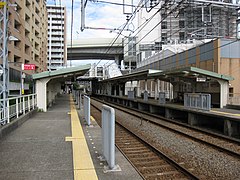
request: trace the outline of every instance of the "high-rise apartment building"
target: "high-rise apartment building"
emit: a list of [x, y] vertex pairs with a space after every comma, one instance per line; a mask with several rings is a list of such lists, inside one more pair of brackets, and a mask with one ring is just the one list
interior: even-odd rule
[[[139, 48], [139, 52], [137, 53], [140, 58], [136, 58], [139, 62], [149, 57], [157, 51], [160, 51], [162, 48], [162, 44], [168, 44], [170, 45], [191, 43], [195, 40], [212, 39], [221, 37], [224, 38], [236, 38], [237, 25], [236, 24], [237, 16], [237, 12], [236, 7], [232, 1], [226, 1], [216, 0], [212, 2], [214, 3], [205, 4], [202, 2], [192, 1], [194, 2], [188, 2], [180, 3], [184, 1], [175, 2], [165, 1], [153, 1], [156, 2], [160, 2], [156, 7], [152, 8], [142, 8], [138, 13], [138, 27], [144, 27], [138, 35], [138, 39], [142, 40], [138, 44]], [[147, 20], [149, 23], [147, 24]]]
[[[8, 1], [13, 6], [9, 6], [9, 13], [8, 34], [13, 38], [9, 38], [8, 51], [8, 59], [10, 68], [14, 69], [20, 72], [21, 70], [21, 64], [35, 64], [37, 69], [29, 71], [25, 71], [26, 74], [30, 74], [38, 72], [46, 71], [47, 45], [47, 15], [46, 4], [45, 0], [17, 0], [19, 1], [12, 0]], [[16, 73], [10, 71], [10, 81]]]
[[48, 19], [48, 59], [47, 63], [48, 65], [48, 69], [53, 70], [55, 70], [62, 67], [66, 65], [67, 58], [66, 51], [67, 46], [66, 45], [66, 10], [64, 6], [54, 5], [47, 5]]
[[[41, 72], [47, 69], [46, 63], [47, 55], [47, 13], [46, 4], [45, 0], [9, 0], [2, 2], [1, 7], [1, 34], [1, 54], [0, 63], [2, 76], [0, 76], [0, 92], [4, 92], [4, 96], [10, 92], [11, 95], [17, 94], [32, 93], [33, 82], [31, 78], [31, 74]], [[31, 67], [36, 67], [30, 70], [23, 70], [22, 67], [23, 64], [27, 66], [26, 64], [31, 64]]]

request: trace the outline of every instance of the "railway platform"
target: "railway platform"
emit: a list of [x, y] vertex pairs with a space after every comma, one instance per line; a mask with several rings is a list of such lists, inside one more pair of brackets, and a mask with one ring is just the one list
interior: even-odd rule
[[216, 132], [223, 134], [227, 136], [240, 138], [239, 130], [240, 124], [240, 115], [239, 110], [234, 109], [218, 108], [212, 108], [209, 110], [202, 110], [191, 108], [184, 107], [184, 105], [182, 104], [167, 102], [164, 104], [159, 103], [159, 101], [151, 98], [145, 100], [139, 97], [133, 99], [126, 96], [119, 97], [121, 96], [98, 95], [96, 94], [95, 96], [109, 103], [117, 104], [149, 113], [161, 116], [170, 119], [188, 124], [188, 125], [202, 128], [206, 128], [211, 129]]
[[93, 119], [91, 127], [86, 126], [82, 116], [83, 112], [75, 108], [74, 102], [72, 100], [69, 95], [65, 94], [57, 98], [55, 104], [46, 112], [39, 112], [9, 134], [0, 139], [0, 167], [0, 179], [3, 180], [9, 179], [14, 180], [29, 180], [37, 179], [76, 180], [95, 179], [110, 180], [115, 179], [119, 180], [134, 179], [142, 179], [132, 166], [120, 152], [117, 148], [115, 149], [116, 153], [116, 164], [120, 166], [121, 171], [113, 172], [105, 172], [104, 169], [106, 162], [100, 161], [99, 157], [102, 153], [101, 134], [101, 129]]

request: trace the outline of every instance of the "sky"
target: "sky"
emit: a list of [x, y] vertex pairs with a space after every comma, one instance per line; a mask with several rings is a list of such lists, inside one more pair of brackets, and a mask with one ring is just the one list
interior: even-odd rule
[[[122, 4], [124, 0], [104, 0], [101, 2], [96, 1], [98, 0], [92, 1], [88, 0], [86, 8], [85, 23], [85, 27], [103, 28], [110, 29], [117, 29], [122, 27], [126, 22], [126, 16], [123, 12], [123, 6], [119, 5], [114, 5], [110, 3], [118, 3]], [[94, 30], [86, 29], [82, 32], [80, 29], [81, 23], [81, 0], [73, 0], [73, 25], [72, 36], [73, 40], [77, 39], [88, 38], [107, 38], [105, 37], [113, 38], [117, 36], [117, 31], [110, 33], [110, 30]], [[71, 41], [71, 33], [72, 1], [70, 0], [47, 0], [47, 4], [55, 5], [55, 4], [59, 5], [61, 4], [66, 7], [67, 13], [67, 39]], [[132, 30], [134, 29], [134, 25], [130, 24], [127, 28]], [[131, 32], [127, 31], [122, 34], [127, 35]], [[126, 3], [132, 0], [125, 0]], [[111, 2], [109, 3], [103, 3], [105, 2]]]
[[[85, 17], [85, 27], [103, 28], [109, 30], [100, 30], [84, 29], [82, 32], [80, 28], [81, 26], [81, 0], [73, 0], [73, 19], [72, 38], [73, 42], [75, 40], [89, 38], [114, 38], [118, 35], [117, 31], [111, 31], [111, 29], [120, 29], [124, 26], [127, 21], [126, 18], [126, 14], [123, 14], [123, 5], [114, 5], [111, 3], [117, 3], [121, 4], [124, 2], [129, 5], [132, 0], [103, 0], [100, 2], [97, 0], [92, 1], [88, 0], [85, 12], [86, 12]], [[52, 5], [61, 5], [66, 7], [67, 15], [67, 42], [69, 43], [71, 42], [72, 6], [72, 0], [47, 0], [47, 4]], [[96, 63], [100, 65], [103, 65], [107, 63], [111, 63], [114, 61], [101, 60], [99, 64], [99, 60], [90, 60], [84, 61], [76, 60], [71, 62], [72, 65], [75, 66], [84, 64], [91, 63], [91, 64]], [[129, 24], [126, 28], [133, 31], [136, 25], [132, 24], [137, 20], [135, 16], [134, 22]], [[124, 31], [121, 33], [125, 36], [128, 36], [130, 33], [130, 31]], [[124, 9], [129, 12], [129, 8], [127, 7]], [[136, 4], [140, 0], [134, 0]], [[71, 63], [68, 60], [68, 65]]]

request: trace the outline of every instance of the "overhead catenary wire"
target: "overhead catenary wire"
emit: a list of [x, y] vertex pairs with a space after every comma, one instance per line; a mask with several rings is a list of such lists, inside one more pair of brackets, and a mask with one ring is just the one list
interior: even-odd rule
[[[178, 30], [178, 31], [176, 31], [174, 33], [172, 33], [169, 36], [171, 37], [174, 34], [180, 31], [181, 29]], [[135, 34], [135, 37], [138, 33], [141, 32], [142, 29], [144, 28], [145, 26], [143, 26], [144, 27], [139, 30], [139, 32]], [[129, 52], [131, 49], [135, 47], [130, 48], [128, 51], [126, 51], [124, 55]], [[141, 42], [142, 39], [144, 39], [144, 37], [141, 39], [140, 41], [137, 42], [136, 44]], [[130, 42], [126, 44], [125, 44], [125, 46], [124, 46], [125, 49], [125, 46], [127, 46]], [[166, 16], [169, 16], [169, 14], [171, 14], [173, 11]], [[150, 32], [148, 34], [146, 34], [146, 37]], [[181, 3], [183, 3], [182, 1]], [[158, 13], [159, 11], [157, 11]], [[151, 19], [153, 16], [152, 16]], [[150, 22], [150, 21], [147, 21]], [[159, 23], [159, 24], [162, 22]], [[155, 13], [155, 14], [157, 14]], [[166, 9], [165, 10], [166, 10]], [[163, 19], [162, 19], [163, 20]], [[145, 24], [146, 25], [146, 24]], [[183, 29], [183, 28], [182, 28]], [[158, 39], [158, 38], [157, 39]], [[135, 45], [136, 46], [136, 45]]]
[[[146, 21], [144, 22], [139, 26], [138, 27], [136, 30], [134, 30], [135, 35], [131, 37], [134, 38], [135, 38], [147, 24], [162, 10], [162, 7], [156, 11], [150, 18], [146, 19]], [[129, 42], [125, 44], [123, 48], [124, 48], [131, 42]], [[125, 39], [129, 38], [124, 36], [123, 40], [124, 39], [125, 42]], [[130, 51], [128, 50], [124, 55]], [[141, 8], [144, 7], [144, 4], [143, 4]], [[109, 61], [106, 63], [105, 63], [106, 65]], [[167, 0], [165, 3], [168, 2]]]
[[[238, 40], [231, 42], [227, 44], [217, 47], [213, 49], [207, 50], [209, 51], [201, 52], [200, 54], [194, 55], [190, 57], [187, 58], [189, 58], [199, 56], [202, 54], [204, 54], [214, 50], [214, 49], [223, 47], [227, 45], [229, 45], [236, 42], [236, 41], [240, 41]], [[166, 62], [168, 63], [164, 65], [167, 66], [174, 64], [176, 62]], [[179, 30], [174, 32], [173, 34], [174, 34], [180, 31], [186, 27], [179, 29]], [[185, 59], [183, 59], [178, 62], [180, 63], [181, 61], [185, 61]], [[166, 58], [159, 60], [160, 61], [164, 60]], [[110, 63], [109, 67], [111, 65]]]
[[[140, 43], [143, 39], [149, 35], [152, 31], [162, 23], [162, 21], [166, 19], [168, 15], [169, 15], [178, 7], [186, 0], [182, 0], [177, 6], [168, 13], [166, 17], [162, 18], [161, 21], [160, 21], [146, 34], [137, 42], [136, 43], [135, 45], [128, 49], [129, 50], [125, 52], [124, 55], [131, 51], [136, 45], [136, 44]], [[140, 29], [133, 37], [136, 37], [141, 31], [150, 21], [150, 20], [154, 18], [154, 16], [158, 14], [163, 8], [161, 6], [158, 11], [154, 13], [154, 15], [149, 18], [149, 21], [145, 21], [145, 23]], [[125, 48], [130, 42], [129, 42], [125, 44], [124, 47]], [[108, 68], [111, 64], [107, 66]]]
[[[127, 21], [123, 27], [120, 31], [118, 35], [116, 37], [112, 42], [108, 48], [106, 52], [107, 54], [108, 52], [111, 48], [113, 45], [117, 40], [125, 28], [126, 26], [127, 28], [128, 23], [131, 19], [133, 16], [134, 18], [134, 16], [138, 10], [138, 8], [143, 8], [143, 6], [138, 6], [140, 5], [136, 6], [135, 10], [134, 11], [129, 19], [127, 19]], [[93, 70], [96, 66], [97, 68], [97, 65], [103, 60], [101, 59], [100, 59], [93, 68]], [[142, 0], [138, 3], [141, 4], [143, 0]]]
[[[128, 20], [126, 24], [118, 34], [117, 36], [111, 44], [106, 52], [106, 53], [111, 49], [112, 45], [116, 42], [117, 38], [121, 35], [124, 29], [130, 20], [131, 19], [134, 17], [135, 17], [136, 13], [140, 10], [136, 9], [139, 7], [140, 7], [140, 9], [144, 7], [149, 0], [147, 2], [143, 3], [143, 0], [141, 0], [137, 6], [135, 6], [136, 8], [135, 10], [134, 13], [133, 12], [131, 16]], [[142, 29], [140, 25], [138, 28], [138, 29], [141, 28], [138, 32], [137, 34], [141, 32], [139, 31], [144, 28], [149, 21], [150, 23], [151, 18], [152, 20], [157, 13], [158, 15], [158, 13], [161, 9], [159, 10], [145, 22], [145, 26], [143, 22], [143, 26]], [[94, 68], [102, 61], [100, 60], [96, 65]], [[128, 42], [124, 47], [129, 44]], [[135, 36], [137, 35], [133, 36], [133, 37], [137, 37]], [[109, 61], [106, 63], [105, 63], [106, 65]], [[159, 4], [158, 2], [157, 6]], [[154, 9], [156, 7], [155, 5]], [[166, 2], [168, 2], [167, 0]]]

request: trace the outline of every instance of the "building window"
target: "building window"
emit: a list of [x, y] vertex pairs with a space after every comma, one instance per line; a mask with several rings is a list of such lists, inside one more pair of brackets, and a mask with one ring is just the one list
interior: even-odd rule
[[179, 28], [184, 28], [185, 26], [185, 21], [179, 21]]
[[179, 37], [180, 41], [185, 39], [185, 33], [183, 32], [179, 32]]
[[161, 24], [161, 28], [163, 29], [167, 29], [167, 21], [163, 21]]
[[166, 42], [167, 40], [167, 33], [162, 33], [161, 36], [162, 42]]
[[18, 31], [20, 31], [21, 24], [17, 21], [15, 19], [14, 24], [14, 28]]
[[132, 55], [136, 56], [136, 37], [129, 37], [128, 40], [129, 41], [128, 46], [128, 55], [130, 56], [134, 56]]
[[167, 17], [167, 13], [165, 12], [161, 14], [161, 18], [164, 19], [168, 18]]
[[30, 9], [30, 5], [31, 5], [29, 1], [27, 0], [26, 1], [25, 6]]

